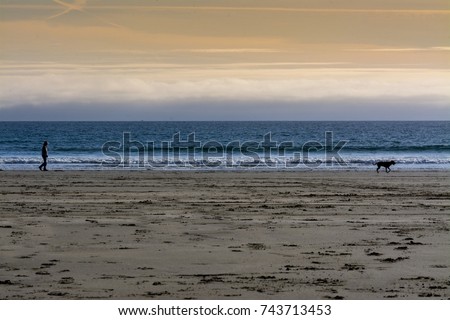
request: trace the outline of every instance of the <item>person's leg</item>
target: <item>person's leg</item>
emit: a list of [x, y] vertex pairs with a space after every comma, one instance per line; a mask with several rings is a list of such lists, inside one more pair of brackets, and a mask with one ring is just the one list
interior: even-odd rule
[[47, 171], [47, 167], [46, 169], [47, 165], [47, 157], [45, 157], [44, 160], [43, 167], [44, 169], [42, 170]]

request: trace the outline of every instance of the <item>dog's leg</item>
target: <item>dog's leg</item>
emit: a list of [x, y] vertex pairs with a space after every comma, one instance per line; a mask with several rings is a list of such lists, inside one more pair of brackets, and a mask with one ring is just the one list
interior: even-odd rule
[[376, 171], [377, 171], [378, 174], [379, 172], [380, 167], [378, 166]]
[[386, 167], [386, 171], [388, 174], [391, 170], [389, 167]]

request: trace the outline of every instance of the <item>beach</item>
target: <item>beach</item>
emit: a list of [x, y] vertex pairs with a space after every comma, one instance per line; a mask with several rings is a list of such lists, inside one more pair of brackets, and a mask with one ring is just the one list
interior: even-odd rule
[[154, 171], [150, 170], [80, 171], [0, 171], [0, 299], [448, 299], [450, 295], [450, 171], [410, 171], [394, 169], [391, 173], [368, 171]]

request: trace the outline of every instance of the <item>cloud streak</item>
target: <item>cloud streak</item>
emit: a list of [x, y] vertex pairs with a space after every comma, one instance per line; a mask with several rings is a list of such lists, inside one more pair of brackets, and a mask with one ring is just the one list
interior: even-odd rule
[[47, 20], [50, 20], [67, 14], [73, 11], [76, 11], [83, 12], [86, 4], [87, 0], [74, 0], [74, 3], [68, 3], [58, 0], [54, 0], [52, 1], [66, 8], [65, 10], [59, 13], [54, 15], [47, 18]]
[[446, 51], [450, 51], [450, 47], [446, 47], [443, 46], [439, 47], [428, 47], [422, 48], [424, 47], [406, 48], [371, 48], [351, 49], [346, 51], [352, 51], [373, 52], [419, 52], [423, 51], [432, 52]]
[[231, 6], [158, 6], [126, 5], [100, 5], [98, 6], [92, 6], [92, 8], [101, 9], [108, 9], [125, 10], [129, 9], [142, 10], [174, 10], [211, 11], [239, 11], [262, 12], [273, 12], [290, 13], [294, 12], [305, 13], [353, 13], [357, 14], [360, 13], [383, 14], [410, 14], [443, 15], [450, 15], [450, 10], [417, 9], [371, 9], [331, 8], [322, 8], [278, 7], [249, 7], [241, 6], [243, 7]]
[[218, 53], [276, 53], [283, 52], [280, 50], [265, 48], [206, 48], [204, 49], [195, 49], [175, 50], [172, 51], [176, 52], [182, 52], [203, 53], [213, 53], [211, 54]]
[[[174, 11], [186, 10], [191, 11], [231, 11], [268, 12], [291, 13], [295, 12], [302, 13], [310, 13], [359, 14], [363, 13], [368, 14], [411, 14], [434, 15], [450, 15], [450, 10], [446, 9], [400, 9], [360, 8], [325, 8], [287, 7], [241, 6], [191, 6], [137, 5], [130, 4], [124, 5], [114, 5], [102, 4], [97, 5], [93, 4], [88, 7], [92, 9], [119, 10], [136, 10], [140, 11], [145, 10], [157, 11], [155, 10]], [[19, 9], [48, 9], [49, 5], [37, 4], [0, 4], [0, 8]], [[66, 11], [70, 8], [75, 11], [81, 2], [88, 2], [84, 0], [77, 0], [73, 3], [67, 3], [59, 0], [54, 2], [66, 7]], [[63, 14], [62, 12], [57, 15]]]
[[69, 14], [70, 12], [75, 11], [81, 12], [89, 15], [100, 21], [105, 24], [115, 27], [121, 28], [124, 26], [119, 25], [107, 20], [97, 15], [91, 13], [85, 9], [86, 3], [87, 5], [87, 0], [76, 0], [72, 3], [67, 3], [60, 0], [54, 0], [52, 1], [66, 8], [65, 10], [57, 14], [51, 16], [46, 19], [46, 20], [50, 20]]

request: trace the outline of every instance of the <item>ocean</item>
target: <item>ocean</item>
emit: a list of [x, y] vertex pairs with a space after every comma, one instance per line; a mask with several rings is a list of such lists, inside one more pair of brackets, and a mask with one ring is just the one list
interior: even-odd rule
[[450, 166], [450, 121], [396, 122], [329, 121], [305, 122], [279, 122], [275, 121], [259, 122], [143, 122], [0, 122], [0, 170], [37, 170], [41, 159], [41, 147], [44, 140], [49, 142], [49, 170], [261, 170], [374, 170], [374, 162], [395, 160], [394, 170], [448, 170]]

